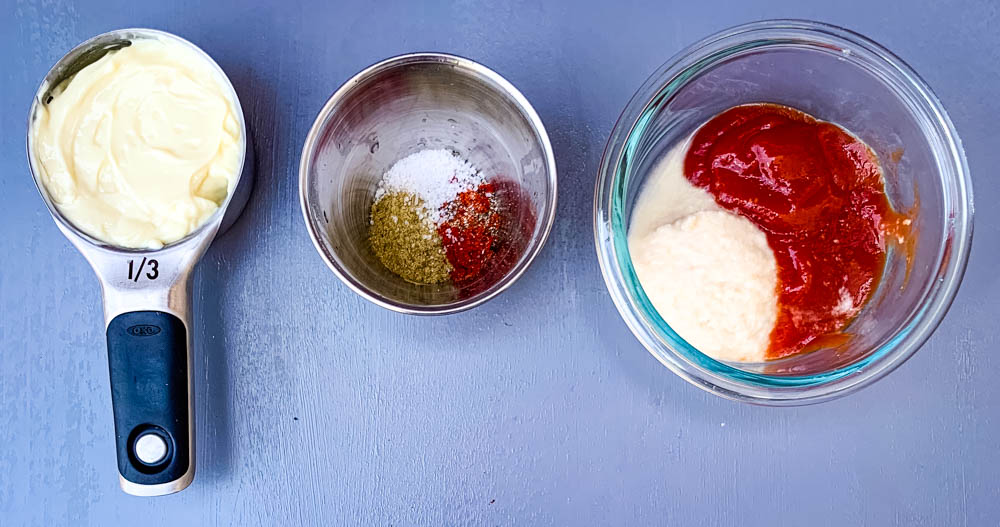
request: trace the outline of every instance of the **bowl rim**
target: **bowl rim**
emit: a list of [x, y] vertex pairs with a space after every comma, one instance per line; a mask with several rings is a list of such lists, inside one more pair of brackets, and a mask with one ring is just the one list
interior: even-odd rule
[[[299, 166], [299, 200], [303, 218], [313, 245], [332, 272], [355, 293], [378, 306], [400, 313], [414, 315], [441, 315], [461, 312], [480, 305], [502, 293], [521, 277], [543, 248], [554, 224], [558, 194], [556, 164], [549, 136], [540, 117], [527, 99], [512, 83], [495, 71], [475, 61], [461, 56], [438, 52], [413, 52], [389, 57], [364, 68], [341, 85], [328, 99], [312, 124], [302, 147]], [[539, 217], [542, 230], [515, 267], [493, 286], [468, 298], [446, 304], [428, 305], [407, 304], [393, 300], [364, 285], [336, 262], [319, 240], [322, 235], [310, 217], [307, 182], [309, 169], [313, 161], [320, 138], [327, 121], [344, 98], [369, 78], [395, 68], [417, 64], [443, 64], [472, 72], [475, 77], [491, 82], [512, 100], [534, 130], [544, 157], [551, 187], [543, 217]]]
[[[713, 34], [684, 48], [656, 70], [630, 99], [610, 134], [598, 171], [594, 199], [594, 232], [597, 255], [604, 281], [620, 314], [633, 334], [654, 357], [683, 379], [707, 391], [729, 399], [756, 404], [786, 406], [817, 403], [848, 394], [881, 378], [902, 364], [924, 343], [941, 321], [954, 299], [966, 268], [971, 247], [974, 210], [971, 179], [961, 140], [940, 101], [923, 79], [904, 61], [879, 44], [855, 32], [829, 24], [807, 20], [775, 19], [738, 25]], [[804, 377], [793, 377], [759, 374], [737, 369], [703, 355], [677, 335], [677, 340], [700, 357], [697, 364], [658, 338], [640, 317], [620, 266], [621, 248], [616, 247], [614, 223], [618, 218], [613, 206], [616, 185], [622, 165], [632, 153], [629, 140], [636, 128], [642, 128], [647, 111], [664, 100], [688, 80], [692, 69], [701, 69], [727, 55], [723, 51], [742, 49], [750, 43], [775, 40], [779, 37], [802, 39], [793, 42], [801, 47], [807, 41], [812, 48], [825, 47], [847, 54], [857, 51], [868, 55], [878, 66], [903, 79], [905, 89], [920, 102], [941, 142], [937, 166], [948, 165], [948, 177], [955, 188], [955, 217], [945, 228], [946, 242], [951, 244], [951, 258], [938, 260], [937, 281], [925, 295], [923, 303], [907, 324], [900, 327], [890, 340], [865, 358], [833, 371]]]

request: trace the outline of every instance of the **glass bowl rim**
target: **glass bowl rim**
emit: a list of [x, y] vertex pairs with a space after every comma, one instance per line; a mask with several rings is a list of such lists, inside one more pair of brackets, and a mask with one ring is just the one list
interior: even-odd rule
[[[619, 313], [638, 340], [658, 360], [681, 378], [716, 395], [748, 403], [784, 406], [810, 404], [846, 395], [885, 376], [912, 356], [939, 325], [958, 291], [971, 248], [974, 212], [971, 180], [960, 138], [938, 97], [910, 66], [883, 46], [857, 33], [833, 25], [806, 20], [780, 19], [741, 24], [714, 34], [684, 48], [656, 70], [631, 98], [612, 130], [600, 164], [594, 197], [594, 234], [598, 258], [604, 280]], [[937, 280], [924, 295], [915, 314], [889, 340], [863, 359], [828, 372], [799, 376], [766, 375], [741, 370], [710, 358], [685, 342], [655, 312], [638, 283], [628, 255], [623, 214], [614, 206], [621, 201], [622, 180], [626, 180], [628, 161], [653, 114], [696, 74], [737, 53], [752, 47], [777, 48], [787, 44], [861, 56], [872, 67], [903, 85], [892, 87], [898, 97], [905, 89], [927, 115], [917, 116], [939, 136], [940, 146], [932, 143], [937, 164], [946, 168], [939, 176], [953, 181], [954, 195], [946, 198], [946, 209], [955, 208], [945, 242], [951, 242], [951, 258], [943, 258], [939, 250]]]

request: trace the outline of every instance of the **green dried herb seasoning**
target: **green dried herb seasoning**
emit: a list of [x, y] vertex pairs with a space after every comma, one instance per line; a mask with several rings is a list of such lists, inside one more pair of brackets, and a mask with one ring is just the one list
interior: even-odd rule
[[451, 267], [446, 258], [441, 239], [433, 224], [426, 216], [426, 209], [422, 199], [410, 193], [402, 192], [391, 192], [383, 195], [372, 204], [370, 242], [375, 254], [389, 270], [408, 281], [419, 284], [434, 284], [448, 281]]

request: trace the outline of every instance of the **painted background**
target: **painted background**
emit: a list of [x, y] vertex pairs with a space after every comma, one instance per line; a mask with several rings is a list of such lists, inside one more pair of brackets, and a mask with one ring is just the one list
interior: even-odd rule
[[[462, 2], [451, 3], [381, 2], [29, 2], [2, 0], [0, 26], [0, 523], [4, 525], [402, 525], [761, 525], [980, 526], [1000, 523], [1000, 438], [997, 338], [999, 207], [997, 121], [1000, 117], [1000, 21], [993, 1], [840, 1]], [[967, 149], [978, 203], [975, 245], [965, 283], [948, 317], [927, 345], [898, 371], [868, 389], [836, 402], [798, 409], [757, 408], [725, 401], [688, 385], [656, 362], [632, 337], [610, 301], [598, 270], [591, 231], [593, 187], [597, 165], [611, 127], [630, 96], [653, 70], [686, 44], [733, 24], [777, 16], [814, 18], [859, 30], [899, 54], [927, 79], [950, 113]], [[25, 117], [35, 88], [47, 69], [73, 45], [100, 32], [129, 25], [161, 28], [190, 39], [211, 54], [234, 80], [254, 135], [258, 158], [256, 190], [240, 222], [213, 245], [197, 270], [195, 306], [198, 472], [193, 486], [179, 494], [151, 500], [126, 496], [118, 489], [99, 289], [93, 272], [55, 228], [33, 186], [24, 155]], [[479, 60], [509, 78], [530, 99], [550, 131], [559, 166], [559, 212], [549, 243], [526, 275], [505, 294], [472, 312], [444, 318], [414, 318], [390, 313], [357, 297], [328, 271], [308, 240], [296, 198], [299, 150], [314, 116], [329, 95], [356, 71], [385, 57], [416, 50], [446, 51]]]

